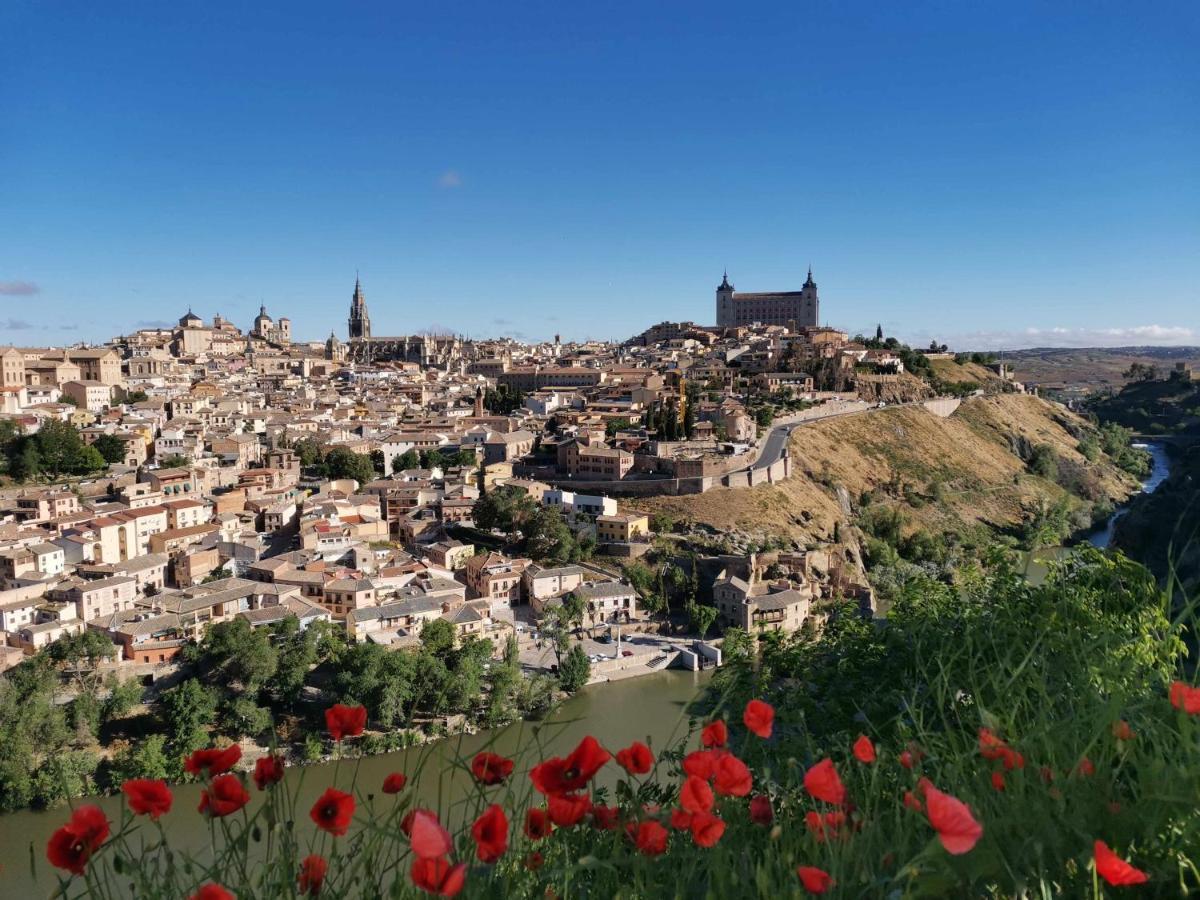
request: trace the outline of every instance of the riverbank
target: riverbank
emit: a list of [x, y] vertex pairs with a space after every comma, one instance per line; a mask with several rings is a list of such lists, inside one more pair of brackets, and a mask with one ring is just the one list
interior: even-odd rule
[[1151, 471], [1142, 481], [1138, 490], [1131, 494], [1124, 504], [1117, 508], [1100, 527], [1086, 530], [1072, 537], [1061, 546], [1041, 548], [1027, 554], [1024, 569], [1026, 577], [1033, 583], [1041, 583], [1045, 578], [1052, 563], [1060, 559], [1074, 547], [1086, 543], [1103, 550], [1110, 548], [1119, 520], [1128, 513], [1132, 505], [1142, 496], [1152, 494], [1170, 477], [1171, 471], [1170, 457], [1162, 443], [1147, 442], [1133, 445], [1150, 453], [1152, 464]]
[[[405, 772], [417, 802], [446, 810], [469, 789], [470, 776], [460, 764], [485, 748], [504, 755], [515, 755], [532, 742], [539, 747], [539, 758], [568, 751], [586, 734], [598, 735], [614, 751], [636, 739], [648, 742], [657, 752], [688, 732], [687, 706], [698, 697], [711, 674], [669, 670], [639, 678], [587, 687], [558, 706], [542, 721], [518, 721], [497, 730], [457, 735], [400, 751], [335, 762], [316, 763], [289, 768], [284, 779], [288, 790], [299, 790], [298, 807], [305, 809], [330, 785], [346, 790], [356, 774], [360, 791], [376, 793], [375, 804], [385, 801], [378, 793], [384, 777], [391, 772]], [[47, 897], [58, 882], [44, 858], [45, 842], [65, 817], [62, 808], [48, 811], [27, 810], [0, 816], [0, 897]], [[207, 824], [194, 812], [199, 801], [199, 784], [175, 786], [175, 809], [161, 820], [175, 846], [203, 847], [209, 839]], [[119, 819], [123, 798], [119, 796], [89, 797], [115, 821]], [[305, 834], [317, 834], [305, 815], [297, 819], [297, 826]], [[616, 771], [606, 773], [612, 782], [599, 781], [611, 788], [616, 778]]]

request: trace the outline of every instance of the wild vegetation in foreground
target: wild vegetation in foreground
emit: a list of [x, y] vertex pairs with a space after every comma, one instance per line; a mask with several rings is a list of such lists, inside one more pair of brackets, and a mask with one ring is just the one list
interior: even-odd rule
[[[568, 757], [544, 759], [535, 739], [523, 759], [504, 759], [486, 752], [458, 763], [473, 773], [472, 790], [431, 811], [413, 808], [410, 786], [435, 772], [398, 772], [381, 784], [357, 784], [352, 759], [368, 713], [361, 707], [333, 707], [325, 719], [342, 760], [334, 783], [310, 810], [296, 809], [272, 757], [258, 763], [251, 781], [232, 771], [237, 749], [198, 751], [185, 766], [206, 784], [200, 813], [172, 808], [170, 787], [151, 779], [127, 783], [128, 809], [111, 824], [96, 807], [78, 806], [50, 842], [46, 855], [63, 873], [59, 896], [249, 898], [297, 896], [668, 897], [838, 896], [853, 897], [1182, 896], [1200, 889], [1200, 832], [1196, 788], [1200, 780], [1200, 692], [1183, 673], [1182, 627], [1192, 624], [1192, 605], [1171, 619], [1169, 602], [1144, 568], [1085, 549], [1057, 568], [1042, 586], [1026, 584], [1001, 560], [972, 584], [955, 589], [918, 573], [905, 586], [883, 628], [848, 612], [833, 619], [819, 639], [733, 637], [709, 707], [678, 745], [609, 747], [589, 736]], [[172, 817], [208, 816], [212, 842], [199, 853], [170, 848]], [[594, 785], [595, 776], [606, 768], [623, 773], [612, 791]]]

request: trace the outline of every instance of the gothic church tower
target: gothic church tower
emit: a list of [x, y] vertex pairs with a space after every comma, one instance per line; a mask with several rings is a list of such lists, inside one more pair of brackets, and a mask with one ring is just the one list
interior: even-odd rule
[[351, 341], [361, 340], [368, 341], [371, 336], [370, 321], [359, 279], [356, 276], [356, 283], [352, 300], [348, 325], [348, 334]]

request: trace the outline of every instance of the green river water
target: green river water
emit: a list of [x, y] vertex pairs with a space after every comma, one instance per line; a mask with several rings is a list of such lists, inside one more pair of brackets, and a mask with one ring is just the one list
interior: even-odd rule
[[[359, 789], [376, 793], [385, 776], [394, 770], [411, 774], [420, 766], [421, 775], [409, 787], [423, 805], [446, 810], [469, 786], [469, 775], [454, 766], [455, 760], [469, 759], [484, 746], [500, 754], [531, 760], [540, 744], [545, 756], [567, 753], [585, 734], [595, 734], [613, 753], [636, 739], [647, 740], [658, 750], [688, 731], [686, 705], [697, 696], [709, 673], [665, 671], [651, 675], [588, 687], [568, 700], [543, 723], [518, 722], [494, 732], [458, 736], [422, 747], [341, 763], [339, 768], [327, 762], [289, 769], [284, 787], [298, 791], [297, 810], [306, 810], [330, 784], [348, 791], [356, 770]], [[66, 808], [45, 811], [26, 811], [0, 816], [0, 898], [48, 897], [57, 885], [56, 871], [45, 861], [44, 850], [49, 835], [69, 817]], [[200, 786], [193, 784], [174, 787], [175, 801], [171, 812], [161, 820], [175, 847], [204, 847], [210, 838], [205, 818], [197, 814]], [[93, 798], [115, 823], [121, 815], [122, 796]], [[616, 780], [615, 766], [609, 765], [598, 781]], [[298, 816], [300, 829], [315, 830], [306, 817]], [[258, 792], [251, 786], [252, 804], [256, 803]], [[31, 857], [37, 870], [31, 870]]]

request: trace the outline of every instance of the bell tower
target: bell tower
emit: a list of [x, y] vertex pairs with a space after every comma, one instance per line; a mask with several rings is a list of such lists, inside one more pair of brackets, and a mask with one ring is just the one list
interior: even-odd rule
[[721, 282], [716, 291], [716, 326], [728, 326], [735, 325], [734, 304], [734, 287], [728, 280], [726, 271]]
[[359, 279], [356, 275], [356, 282], [351, 304], [348, 325], [348, 334], [351, 341], [361, 340], [368, 341], [371, 335], [370, 322], [364, 296]]

